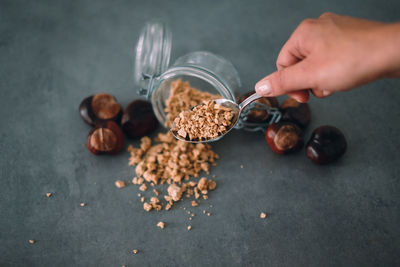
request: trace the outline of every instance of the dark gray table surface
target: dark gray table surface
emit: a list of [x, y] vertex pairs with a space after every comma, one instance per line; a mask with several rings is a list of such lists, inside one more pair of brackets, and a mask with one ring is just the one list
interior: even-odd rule
[[[172, 62], [177, 57], [196, 50], [209, 50], [232, 61], [239, 71], [243, 84], [242, 93], [252, 89], [256, 80], [275, 70], [275, 61], [280, 48], [294, 29], [306, 17], [316, 17], [326, 11], [385, 21], [400, 20], [400, 4], [399, 0], [381, 1], [196, 1], [7, 1], [1, 0], [0, 8], [0, 266], [336, 266], [400, 266], [400, 141], [400, 80], [381, 80], [350, 92], [337, 94], [324, 100], [310, 99], [313, 119], [306, 136], [318, 125], [331, 124], [343, 130], [348, 140], [348, 151], [340, 161], [324, 167], [314, 165], [305, 157], [304, 150], [291, 156], [277, 156], [267, 147], [262, 134], [235, 131], [213, 146], [221, 156], [218, 166], [211, 168], [219, 187], [196, 209], [191, 231], [185, 230], [190, 221], [182, 207], [189, 207], [189, 201], [181, 202], [171, 211], [145, 213], [137, 196], [138, 188], [132, 185], [118, 190], [114, 185], [115, 179], [130, 180], [134, 175], [134, 169], [128, 166], [128, 153], [112, 156], [93, 157], [83, 145], [89, 128], [79, 117], [77, 109], [82, 98], [97, 92], [111, 92], [125, 106], [137, 96], [132, 76], [133, 50], [141, 28], [148, 19], [156, 17], [169, 21], [173, 34]], [[156, 227], [157, 221], [164, 221], [167, 226], [163, 231]], [[259, 219], [261, 210], [270, 214], [266, 220]], [[200, 213], [204, 208], [213, 214], [209, 217]], [[54, 192], [53, 198], [45, 198], [46, 192]], [[29, 239], [38, 240], [34, 245], [28, 244]], [[141, 251], [136, 256], [132, 252], [133, 248]], [[88, 204], [83, 208], [79, 206], [82, 201]], [[138, 146], [137, 140], [128, 142]]]

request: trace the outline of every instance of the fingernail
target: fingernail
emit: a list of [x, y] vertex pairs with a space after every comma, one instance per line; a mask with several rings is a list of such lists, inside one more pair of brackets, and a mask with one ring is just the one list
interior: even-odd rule
[[258, 94], [262, 96], [266, 96], [271, 94], [271, 84], [269, 80], [264, 80], [256, 84], [255, 89], [257, 93]]
[[328, 96], [332, 93], [330, 91], [324, 90], [322, 92], [323, 96]]

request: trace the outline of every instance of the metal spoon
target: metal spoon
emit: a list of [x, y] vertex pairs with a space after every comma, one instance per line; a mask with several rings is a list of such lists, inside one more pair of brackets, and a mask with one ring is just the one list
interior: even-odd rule
[[[252, 102], [262, 97], [255, 93], [246, 98], [243, 102], [239, 104], [227, 99], [218, 99], [214, 100], [215, 103], [229, 108], [231, 109], [233, 113], [233, 117], [230, 124], [225, 132], [217, 137], [204, 140], [189, 140], [184, 138], [177, 133], [177, 131], [171, 131], [175, 138], [182, 141], [193, 143], [202, 143], [213, 142], [218, 140], [225, 136], [228, 132], [232, 130], [238, 122], [240, 117], [240, 115], [246, 106]], [[171, 129], [175, 127], [173, 125]]]

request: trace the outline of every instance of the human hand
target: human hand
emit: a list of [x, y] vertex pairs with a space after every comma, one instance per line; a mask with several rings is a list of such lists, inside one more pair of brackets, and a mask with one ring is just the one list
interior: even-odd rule
[[383, 77], [400, 77], [400, 24], [389, 24], [365, 20], [346, 16], [342, 16], [331, 13], [325, 13], [317, 19], [306, 19], [300, 24], [282, 48], [277, 59], [277, 71], [267, 76], [258, 82], [255, 87], [257, 93], [262, 96], [276, 96], [287, 94], [300, 102], [308, 102], [310, 90], [318, 98], [326, 97], [337, 91], [345, 91]]

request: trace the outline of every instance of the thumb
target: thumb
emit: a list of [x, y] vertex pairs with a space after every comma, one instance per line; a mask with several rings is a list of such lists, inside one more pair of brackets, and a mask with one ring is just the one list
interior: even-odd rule
[[278, 96], [286, 94], [292, 92], [309, 88], [313, 88], [312, 81], [313, 77], [309, 67], [308, 61], [306, 59], [295, 64], [279, 70], [267, 76], [261, 80], [255, 85], [255, 89], [257, 93], [261, 96]]

